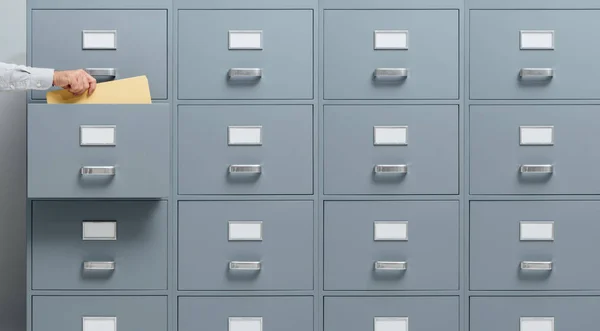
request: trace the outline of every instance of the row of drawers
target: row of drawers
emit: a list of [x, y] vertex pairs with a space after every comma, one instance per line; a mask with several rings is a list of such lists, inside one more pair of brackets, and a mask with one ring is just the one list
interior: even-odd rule
[[[30, 104], [28, 120], [28, 193], [31, 198], [127, 198], [168, 196], [170, 179], [170, 105], [52, 105]], [[212, 106], [180, 105], [177, 111], [177, 187], [180, 195], [233, 195], [312, 194], [314, 185], [315, 111], [312, 105], [226, 105]], [[323, 113], [323, 173], [325, 194], [380, 194], [395, 195], [418, 194], [459, 194], [459, 110], [457, 105], [325, 105]], [[468, 143], [470, 175], [470, 193], [475, 194], [600, 194], [600, 175], [593, 171], [580, 171], [600, 162], [600, 153], [589, 136], [600, 130], [600, 107], [595, 105], [499, 106], [471, 106], [469, 113], [470, 127]]]
[[[214, 291], [249, 290], [313, 290], [315, 264], [315, 207], [312, 201], [182, 201], [178, 207], [177, 248], [178, 289]], [[328, 201], [324, 203], [323, 242], [324, 290], [457, 290], [459, 286], [460, 236], [459, 203], [455, 201]], [[167, 288], [168, 230], [166, 202], [95, 201], [79, 202], [55, 201], [34, 201], [33, 205], [32, 248], [32, 288], [36, 290], [146, 290]], [[600, 245], [595, 237], [600, 225], [595, 218], [600, 212], [600, 201], [523, 201], [485, 202], [470, 203], [470, 289], [475, 290], [600, 290], [600, 264], [594, 256]]]
[[[314, 14], [312, 10], [179, 10], [178, 14], [176, 58], [176, 80], [179, 99], [220, 100], [313, 99], [315, 61], [314, 36]], [[459, 10], [326, 10], [324, 14], [323, 89], [325, 99], [406, 100], [459, 99], [459, 70]], [[472, 99], [600, 99], [600, 88], [593, 80], [600, 72], [594, 61], [600, 56], [600, 48], [587, 41], [595, 38], [593, 26], [600, 21], [600, 10], [516, 10], [496, 11], [476, 10], [470, 12], [469, 79]], [[32, 62], [34, 66], [62, 69], [89, 68], [102, 77], [104, 69], [115, 69], [117, 79], [147, 74], [153, 99], [166, 99], [168, 94], [168, 27], [167, 10], [80, 10], [74, 15], [71, 10], [32, 10]], [[31, 96], [37, 100], [45, 99], [44, 92], [36, 90]]]
[[[315, 313], [313, 297], [266, 297], [262, 298], [248, 297], [179, 297], [176, 317], [179, 331], [194, 331], [199, 329], [239, 331], [274, 331], [278, 330], [301, 331], [314, 330]], [[460, 324], [459, 298], [453, 297], [324, 297], [323, 326], [325, 330], [337, 331], [342, 330], [384, 331], [437, 330], [458, 331], [464, 329]], [[49, 330], [76, 331], [107, 331], [130, 330], [163, 331], [167, 329], [167, 297], [41, 297], [33, 296], [32, 321], [34, 326], [40, 325]], [[470, 331], [545, 331], [564, 330], [581, 331], [593, 329], [600, 323], [600, 316], [596, 313], [600, 308], [600, 300], [596, 297], [478, 297], [470, 299]]]

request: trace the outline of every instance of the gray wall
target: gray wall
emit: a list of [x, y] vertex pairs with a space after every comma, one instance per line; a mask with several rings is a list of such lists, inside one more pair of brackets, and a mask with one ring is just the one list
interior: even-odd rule
[[[25, 226], [26, 140], [25, 129], [26, 101], [24, 92], [0, 92], [0, 331], [25, 331], [25, 270], [26, 266], [25, 255]], [[25, 64], [26, 58], [26, 0], [0, 0], [0, 61]]]

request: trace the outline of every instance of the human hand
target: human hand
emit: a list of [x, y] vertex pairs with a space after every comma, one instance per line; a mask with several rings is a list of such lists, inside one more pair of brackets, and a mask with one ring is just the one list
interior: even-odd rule
[[75, 95], [79, 95], [83, 93], [87, 90], [89, 96], [93, 93], [96, 87], [96, 80], [85, 71], [81, 69], [77, 70], [55, 71], [53, 81], [53, 85], [61, 87], [68, 90]]

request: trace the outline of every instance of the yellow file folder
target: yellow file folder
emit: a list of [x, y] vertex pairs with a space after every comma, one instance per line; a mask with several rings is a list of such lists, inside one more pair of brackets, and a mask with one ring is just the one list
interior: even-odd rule
[[50, 104], [151, 104], [151, 98], [148, 80], [146, 76], [134, 77], [106, 82], [98, 83], [96, 89], [92, 95], [89, 97], [87, 91], [82, 94], [77, 96], [64, 89], [51, 91], [46, 94], [47, 103]]

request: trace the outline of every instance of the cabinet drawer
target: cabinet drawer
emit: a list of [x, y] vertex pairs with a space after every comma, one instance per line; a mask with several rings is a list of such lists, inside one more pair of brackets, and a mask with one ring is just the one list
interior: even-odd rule
[[179, 14], [178, 33], [178, 98], [185, 99], [313, 99], [313, 14], [311, 10], [180, 10]]
[[324, 330], [336, 331], [343, 330], [387, 331], [392, 330], [400, 331], [417, 330], [436, 330], [459, 331], [459, 302], [457, 297], [325, 297], [324, 302]]
[[[33, 10], [31, 16], [31, 33], [33, 37], [31, 42], [32, 66], [52, 68], [59, 70], [82, 69], [96, 69], [89, 72], [100, 81], [146, 75], [149, 81], [151, 95], [153, 99], [167, 99], [167, 36], [168, 30], [166, 10]], [[45, 99], [45, 91], [33, 91], [32, 99]], [[106, 72], [97, 69], [114, 69], [114, 72]]]
[[119, 296], [98, 296], [94, 297], [74, 296], [34, 296], [32, 300], [32, 330], [38, 331], [45, 330], [78, 331], [106, 331], [129, 330], [164, 331], [168, 329], [167, 316], [167, 298], [149, 296], [141, 297]]
[[313, 109], [311, 105], [285, 106], [235, 106], [180, 106], [178, 116], [178, 184], [180, 194], [311, 194], [313, 190]]
[[178, 301], [178, 331], [214, 330], [227, 330], [234, 331], [238, 330], [251, 331], [310, 331], [314, 329], [313, 297], [184, 297], [180, 297]]
[[170, 143], [170, 106], [166, 104], [142, 105], [61, 105], [29, 104], [28, 109], [28, 192], [29, 198], [150, 198], [165, 197], [169, 195]]
[[584, 331], [596, 328], [600, 323], [600, 316], [598, 312], [600, 308], [600, 298], [596, 297], [498, 297], [494, 298], [484, 297], [470, 298], [470, 330], [475, 331], [550, 331], [559, 330]]
[[600, 280], [597, 275], [600, 271], [600, 262], [595, 256], [600, 247], [595, 235], [600, 231], [600, 223], [596, 217], [600, 212], [600, 201], [519, 201], [501, 202], [472, 202], [470, 209], [470, 281], [472, 290], [600, 290]]
[[600, 45], [596, 44], [596, 31], [600, 23], [600, 10], [589, 10], [475, 10], [470, 12], [470, 96], [474, 99], [600, 99], [600, 85], [595, 81], [600, 74], [600, 67], [596, 66], [600, 53]]
[[352, 202], [325, 202], [324, 219], [324, 290], [458, 290], [459, 258], [459, 203], [454, 201], [443, 202], [401, 201], [378, 202], [354, 201]]
[[179, 202], [178, 246], [179, 290], [309, 290], [313, 288], [314, 214], [312, 201], [215, 201], [211, 202]]
[[324, 106], [324, 189], [326, 194], [458, 194], [458, 145], [459, 139], [458, 106], [351, 106]]
[[600, 172], [586, 170], [600, 163], [600, 153], [592, 136], [600, 130], [600, 106], [548, 105], [546, 106], [472, 106], [470, 114], [470, 185], [472, 194], [600, 194]]
[[32, 288], [38, 290], [158, 290], [167, 288], [167, 235], [168, 229], [167, 202], [151, 201], [147, 202], [137, 201], [35, 201], [33, 205], [32, 236]]
[[459, 79], [459, 27], [458, 20], [459, 14], [457, 10], [324, 10], [324, 99], [457, 99]]

